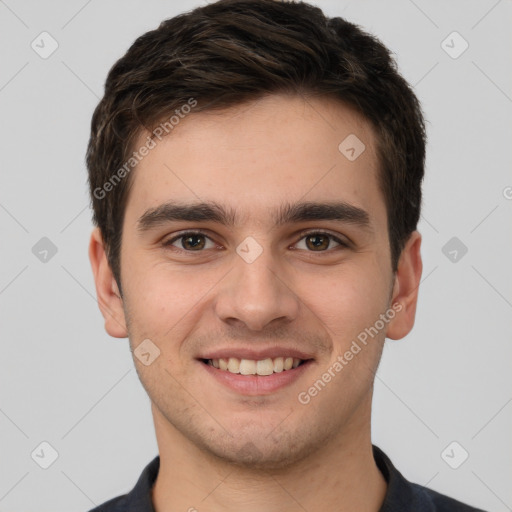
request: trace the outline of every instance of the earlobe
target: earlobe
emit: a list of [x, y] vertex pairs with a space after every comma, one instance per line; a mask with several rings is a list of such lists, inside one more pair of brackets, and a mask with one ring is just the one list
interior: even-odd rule
[[420, 249], [421, 245], [421, 236], [418, 231], [414, 231], [410, 236], [401, 254], [395, 279], [392, 295], [391, 304], [397, 312], [394, 318], [390, 322], [387, 330], [386, 337], [397, 340], [406, 336], [412, 329], [414, 325], [418, 294], [422, 271], [422, 262]]
[[92, 231], [89, 247], [89, 257], [91, 264], [95, 282], [98, 304], [101, 312], [105, 320], [105, 329], [109, 335], [118, 338], [126, 338], [128, 335], [126, 325], [123, 303], [117, 284], [108, 262], [100, 229], [96, 228]]

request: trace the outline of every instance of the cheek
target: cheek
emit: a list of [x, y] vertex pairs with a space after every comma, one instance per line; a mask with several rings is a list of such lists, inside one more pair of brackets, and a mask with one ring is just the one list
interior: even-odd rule
[[[347, 268], [337, 275], [332, 274], [324, 286], [324, 293], [318, 293], [310, 299], [315, 302], [307, 304], [325, 327], [327, 335], [332, 338], [335, 352], [340, 353], [348, 349], [353, 340], [357, 340], [359, 335], [372, 327], [388, 307], [389, 279], [384, 277], [379, 271], [378, 267], [355, 267]], [[378, 337], [384, 336], [383, 331]]]
[[191, 266], [184, 269], [171, 268], [171, 264], [166, 261], [155, 262], [141, 259], [137, 261], [133, 257], [129, 264], [125, 264], [126, 274], [130, 278], [126, 280], [125, 293], [129, 300], [130, 324], [138, 331], [138, 335], [162, 340], [167, 340], [175, 338], [182, 339], [184, 332], [188, 332], [197, 322], [197, 316], [209, 296], [208, 291], [213, 290], [220, 277], [214, 272], [205, 272]]

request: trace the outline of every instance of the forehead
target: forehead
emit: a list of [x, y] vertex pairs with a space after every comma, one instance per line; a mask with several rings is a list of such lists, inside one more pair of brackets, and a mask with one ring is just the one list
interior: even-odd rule
[[[155, 145], [137, 165], [131, 177], [133, 181], [128, 199], [125, 221], [133, 222], [148, 209], [173, 200], [180, 202], [214, 201], [236, 211], [238, 222], [272, 222], [276, 208], [279, 204], [303, 201], [343, 201], [366, 210], [373, 216], [385, 215], [384, 199], [378, 187], [378, 164], [375, 135], [369, 123], [353, 109], [336, 100], [274, 95], [219, 111], [196, 112], [183, 117], [170, 133], [160, 141], [155, 138]], [[142, 133], [139, 140], [140, 145], [147, 139], [148, 133]]]

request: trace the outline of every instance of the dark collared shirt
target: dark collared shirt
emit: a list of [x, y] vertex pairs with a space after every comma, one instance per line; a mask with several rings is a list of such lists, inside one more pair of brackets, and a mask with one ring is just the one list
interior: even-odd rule
[[[403, 476], [393, 465], [389, 458], [377, 447], [373, 445], [373, 452], [376, 463], [386, 480], [388, 485], [387, 491], [384, 502], [379, 512], [485, 512], [480, 509], [472, 507], [434, 491], [408, 481]], [[156, 479], [159, 468], [160, 459], [158, 455], [146, 466], [133, 489], [128, 494], [114, 498], [88, 512], [155, 512], [151, 498], [151, 489]]]

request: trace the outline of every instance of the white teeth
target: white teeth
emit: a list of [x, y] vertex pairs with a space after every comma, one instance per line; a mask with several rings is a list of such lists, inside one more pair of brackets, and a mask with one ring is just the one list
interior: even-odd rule
[[302, 359], [290, 357], [278, 357], [273, 359], [269, 358], [262, 360], [239, 359], [234, 357], [227, 358], [211, 359], [207, 361], [209, 365], [221, 370], [228, 371], [235, 374], [268, 376], [274, 373], [279, 373], [286, 370], [290, 370], [298, 367]]
[[256, 361], [244, 359], [243, 358], [240, 362], [239, 371], [240, 369], [240, 374], [245, 375], [252, 375], [256, 374], [257, 370], [257, 365]]
[[261, 360], [257, 361], [256, 366], [256, 371], [258, 375], [263, 375], [263, 376], [272, 374], [274, 370], [274, 367], [272, 359], [268, 358], [269, 359]]
[[283, 357], [279, 357], [274, 359], [274, 372], [278, 373], [283, 371], [284, 367], [284, 359]]
[[239, 369], [240, 363], [239, 359], [235, 358], [230, 358], [229, 357], [227, 370], [232, 373], [239, 373]]

